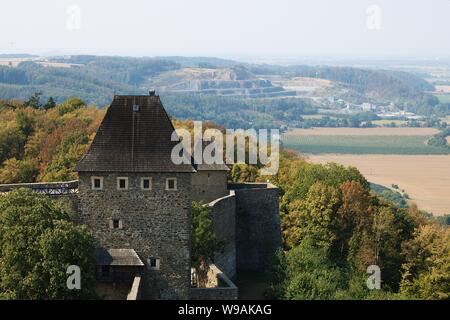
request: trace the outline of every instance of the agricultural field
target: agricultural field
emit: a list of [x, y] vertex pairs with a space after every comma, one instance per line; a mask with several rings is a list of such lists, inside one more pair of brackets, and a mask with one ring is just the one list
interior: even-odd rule
[[437, 216], [450, 213], [450, 155], [340, 155], [324, 154], [322, 155], [309, 155], [308, 159], [315, 163], [324, 163], [333, 162], [348, 166], [352, 166], [357, 168], [361, 171], [368, 181], [390, 188], [394, 184], [399, 186], [399, 190], [402, 191], [409, 196], [410, 200], [418, 205], [420, 209], [425, 210]]
[[[294, 149], [308, 157], [310, 161], [317, 163], [324, 163], [333, 162], [358, 168], [370, 183], [376, 184], [379, 192], [385, 192], [395, 201], [402, 201], [401, 195], [405, 198], [409, 197], [411, 202], [417, 203], [420, 209], [425, 210], [436, 215], [450, 214], [450, 148], [427, 146], [426, 141], [439, 131], [431, 128], [367, 128], [366, 129], [356, 128], [331, 128], [295, 129], [288, 132], [284, 135], [282, 140], [285, 147]], [[391, 185], [399, 185], [399, 190], [393, 189]], [[390, 189], [393, 193], [383, 190], [382, 187]]]
[[450, 123], [450, 116], [448, 116], [440, 118], [441, 120], [446, 122], [449, 123]]
[[355, 128], [316, 128], [314, 129], [295, 129], [285, 134], [282, 139], [284, 147], [293, 149], [303, 154], [387, 154], [410, 155], [417, 155], [450, 154], [449, 148], [430, 146], [425, 143], [430, 137], [439, 131], [429, 128], [369, 128], [365, 129]]
[[450, 86], [448, 85], [437, 85], [435, 86], [436, 90], [437, 93], [450, 94]]
[[439, 99], [439, 102], [444, 103], [450, 103], [450, 94], [439, 94], [435, 96]]
[[405, 120], [373, 120], [375, 121], [371, 121], [373, 125], [377, 126], [381, 126], [381, 127], [389, 125], [393, 123], [395, 123], [395, 125], [400, 127], [406, 125], [407, 123], [407, 121]]
[[301, 115], [302, 118], [306, 120], [311, 120], [322, 119], [324, 116], [320, 114], [315, 114], [311, 115]]

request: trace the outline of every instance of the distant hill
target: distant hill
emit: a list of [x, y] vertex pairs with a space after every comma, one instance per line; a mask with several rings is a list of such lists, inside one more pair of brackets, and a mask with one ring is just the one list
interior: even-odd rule
[[0, 59], [9, 59], [26, 58], [36, 58], [39, 56], [28, 54], [0, 54]]
[[228, 68], [233, 67], [237, 65], [241, 65], [242, 63], [238, 61], [226, 59], [217, 58], [213, 57], [193, 57], [171, 56], [156, 57], [163, 60], [176, 62], [178, 64], [183, 68]]
[[[174, 104], [165, 107], [172, 108], [180, 119], [197, 117], [214, 121], [221, 125], [242, 126], [262, 126], [273, 127], [281, 124], [295, 126], [301, 120], [300, 115], [317, 113], [316, 99], [307, 97], [300, 99], [297, 90], [284, 85], [292, 78], [321, 79], [331, 84], [318, 91], [321, 99], [336, 93], [344, 93], [343, 99], [349, 101], [392, 101], [400, 103], [428, 115], [437, 102], [425, 93], [434, 88], [417, 75], [397, 71], [364, 69], [345, 67], [256, 65], [225, 59], [202, 57], [165, 57], [143, 58], [78, 55], [48, 58], [44, 59], [21, 55], [16, 64], [0, 64], [0, 99], [25, 99], [40, 91], [44, 100], [52, 97], [58, 102], [62, 102], [71, 97], [79, 97], [88, 103], [102, 107], [109, 104], [114, 94], [145, 94], [152, 88]], [[275, 81], [279, 78], [286, 81]]]
[[287, 90], [280, 86], [275, 86], [268, 80], [257, 77], [243, 66], [234, 66], [230, 68], [185, 68], [162, 73], [155, 77], [150, 79], [149, 85], [161, 91], [172, 92], [183, 92], [246, 97], [251, 98], [283, 97], [296, 96], [296, 92]]
[[400, 71], [384, 70], [362, 69], [350, 67], [312, 66], [291, 66], [285, 67], [281, 66], [259, 65], [254, 65], [249, 67], [250, 71], [257, 75], [283, 75], [293, 77], [306, 77], [330, 80], [344, 85], [358, 93], [365, 95], [371, 98], [386, 100], [400, 98], [411, 98], [420, 97], [426, 91], [430, 91], [435, 88], [421, 77], [410, 73]]

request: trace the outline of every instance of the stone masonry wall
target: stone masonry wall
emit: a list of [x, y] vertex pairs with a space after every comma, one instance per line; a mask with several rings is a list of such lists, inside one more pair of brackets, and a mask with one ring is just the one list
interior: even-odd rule
[[265, 271], [271, 264], [276, 251], [281, 247], [282, 243], [279, 212], [279, 189], [271, 184], [230, 184], [229, 189], [235, 190], [236, 200], [236, 232], [237, 272], [241, 271]]
[[191, 288], [191, 293], [190, 295], [192, 300], [234, 300], [238, 299], [238, 289], [232, 281], [222, 271], [215, 264], [211, 264], [209, 269], [208, 276], [208, 288]]
[[[127, 173], [114, 174], [100, 173], [89, 173], [79, 172], [79, 192], [81, 215], [81, 221], [89, 227], [99, 245], [106, 248], [127, 248], [134, 249], [146, 266], [143, 275], [142, 293], [144, 299], [188, 299], [190, 284], [190, 246], [191, 224], [191, 173], [149, 173], [145, 174]], [[91, 190], [91, 176], [100, 176], [104, 177], [103, 190]], [[125, 191], [118, 191], [116, 185], [116, 177], [129, 177], [129, 188]], [[141, 177], [152, 177], [152, 190], [146, 191], [140, 189]], [[149, 270], [147, 261], [149, 257], [160, 258], [160, 270]], [[177, 191], [165, 191], [166, 178], [177, 178]], [[110, 219], [120, 219], [122, 223], [122, 229], [110, 229]]]
[[236, 209], [235, 196], [232, 190], [228, 196], [218, 199], [208, 204], [211, 208], [211, 215], [213, 220], [216, 237], [224, 242], [224, 246], [220, 253], [217, 254], [214, 260], [214, 264], [226, 274], [229, 278], [233, 278], [236, 274], [236, 223], [235, 218]]
[[229, 191], [227, 189], [227, 171], [199, 171], [192, 175], [192, 193], [193, 201], [202, 201], [207, 203], [216, 199], [221, 198], [228, 195]]

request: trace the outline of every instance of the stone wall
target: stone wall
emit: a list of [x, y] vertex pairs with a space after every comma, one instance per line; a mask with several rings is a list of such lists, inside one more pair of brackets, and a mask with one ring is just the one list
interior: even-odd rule
[[[191, 173], [148, 173], [144, 174], [128, 173], [113, 174], [105, 173], [89, 173], [79, 172], [79, 191], [81, 215], [81, 222], [89, 227], [99, 245], [106, 248], [125, 248], [134, 249], [146, 266], [143, 272], [142, 295], [143, 299], [188, 299], [190, 284], [190, 246], [191, 224]], [[125, 191], [117, 191], [116, 180], [117, 176], [129, 178], [129, 188]], [[103, 176], [103, 190], [91, 190], [91, 176]], [[177, 191], [165, 191], [166, 178], [177, 178]], [[146, 191], [140, 189], [141, 177], [150, 177], [152, 181], [152, 190]], [[160, 259], [160, 270], [149, 270], [147, 260], [151, 257]], [[111, 229], [111, 219], [121, 219], [121, 229]]]
[[208, 288], [190, 288], [190, 300], [234, 300], [238, 299], [238, 289], [235, 285], [215, 264], [211, 264], [209, 269], [208, 276]]
[[216, 199], [221, 198], [228, 195], [229, 193], [227, 189], [227, 171], [199, 171], [192, 175], [192, 193], [193, 201], [202, 201], [207, 203]]
[[236, 259], [237, 267], [237, 271], [265, 271], [271, 266], [276, 251], [281, 248], [282, 242], [279, 212], [279, 190], [276, 186], [269, 184], [230, 184], [229, 189], [235, 190], [236, 202], [236, 247], [237, 255]]
[[236, 210], [235, 195], [233, 190], [228, 196], [218, 199], [208, 204], [211, 208], [211, 214], [214, 224], [214, 229], [217, 239], [224, 241], [224, 246], [220, 253], [217, 254], [214, 260], [214, 264], [226, 274], [229, 278], [233, 278], [236, 274], [236, 223], [235, 216]]

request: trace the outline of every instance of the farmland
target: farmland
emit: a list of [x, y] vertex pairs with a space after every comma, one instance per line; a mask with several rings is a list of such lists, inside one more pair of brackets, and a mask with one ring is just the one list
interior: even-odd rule
[[335, 162], [344, 165], [357, 167], [370, 182], [389, 188], [394, 184], [399, 186], [399, 191], [407, 195], [422, 209], [437, 215], [441, 215], [450, 213], [450, 154], [449, 148], [441, 147], [434, 147], [426, 145], [427, 139], [439, 131], [428, 128], [370, 128], [366, 129], [354, 128], [317, 128], [313, 129], [295, 129], [288, 132], [283, 136], [283, 146], [296, 150], [302, 154], [306, 154], [310, 161], [317, 163]]
[[405, 155], [329, 155], [312, 155], [308, 156], [309, 160], [316, 163], [320, 163], [335, 162], [344, 165], [357, 167], [369, 181], [387, 187], [396, 184], [409, 195], [411, 201], [417, 203], [420, 208], [436, 215], [450, 214], [450, 169], [450, 155], [415, 155], [411, 156]]
[[315, 129], [296, 129], [289, 132], [283, 136], [283, 145], [288, 148], [293, 149], [303, 154], [380, 154], [417, 155], [450, 154], [449, 148], [429, 146], [425, 143], [431, 136], [437, 133], [437, 130], [426, 128], [372, 128], [368, 129], [350, 128], [317, 128]]
[[436, 96], [442, 104], [443, 103], [449, 103], [450, 101], [450, 94], [438, 94], [440, 95], [436, 95]]
[[372, 124], [376, 126], [387, 126], [392, 124], [393, 123], [397, 126], [404, 126], [408, 123], [407, 122], [406, 120], [390, 120], [384, 119], [386, 120], [376, 120], [372, 121]]

